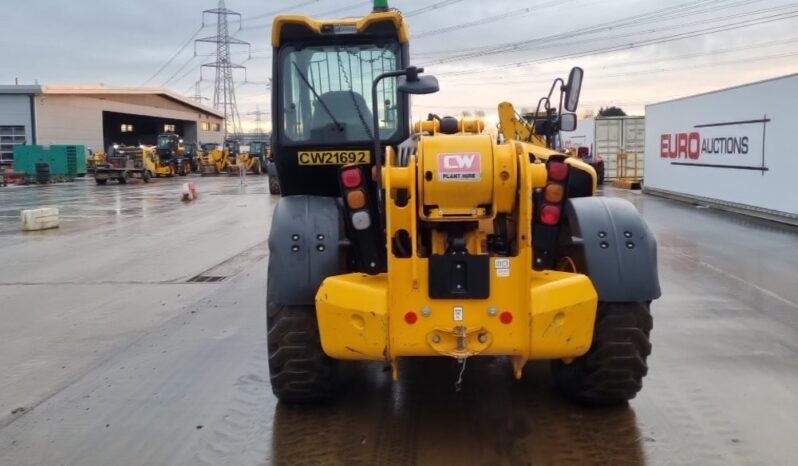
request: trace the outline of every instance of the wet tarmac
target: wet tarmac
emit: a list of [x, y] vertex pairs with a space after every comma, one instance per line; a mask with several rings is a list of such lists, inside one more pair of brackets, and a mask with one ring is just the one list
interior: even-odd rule
[[[626, 407], [590, 408], [565, 402], [552, 390], [547, 363], [530, 363], [521, 382], [512, 379], [508, 360], [475, 358], [468, 363], [461, 392], [454, 391], [458, 365], [445, 359], [403, 361], [401, 382], [393, 383], [383, 364], [342, 364], [339, 401], [324, 406], [300, 407], [277, 404], [268, 385], [265, 339], [266, 231], [276, 197], [268, 195], [264, 178], [250, 178], [243, 188], [235, 178], [197, 178], [202, 196], [193, 204], [179, 202], [179, 179], [142, 184], [95, 186], [91, 181], [45, 187], [0, 188], [0, 416], [0, 465], [160, 465], [165, 464], [280, 465], [796, 465], [798, 429], [798, 233], [796, 229], [672, 201], [621, 191], [607, 193], [628, 198], [638, 205], [658, 238], [663, 298], [654, 303], [653, 353], [643, 392]], [[19, 231], [18, 210], [45, 204], [61, 207], [63, 223], [59, 230], [24, 234]], [[225, 277], [218, 282], [195, 282], [197, 277]]]

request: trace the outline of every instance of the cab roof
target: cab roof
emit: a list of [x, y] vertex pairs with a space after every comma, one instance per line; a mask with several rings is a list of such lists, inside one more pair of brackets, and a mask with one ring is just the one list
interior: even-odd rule
[[344, 37], [367, 33], [371, 33], [382, 36], [395, 36], [402, 45], [410, 39], [407, 24], [398, 9], [384, 12], [371, 13], [362, 17], [338, 19], [316, 19], [303, 15], [280, 15], [274, 18], [272, 30], [272, 44], [275, 48], [286, 42], [293, 40], [314, 39], [339, 36]]

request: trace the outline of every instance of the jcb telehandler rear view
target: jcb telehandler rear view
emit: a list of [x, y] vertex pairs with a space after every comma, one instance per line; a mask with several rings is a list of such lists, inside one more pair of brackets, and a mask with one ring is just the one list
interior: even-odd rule
[[[400, 357], [447, 356], [462, 362], [474, 356], [506, 357], [515, 377], [520, 378], [527, 360], [551, 360], [555, 383], [569, 398], [592, 403], [617, 403], [633, 398], [643, 385], [652, 324], [649, 303], [660, 296], [654, 238], [635, 208], [625, 200], [595, 197], [596, 175], [592, 167], [547, 147], [543, 140], [573, 125], [583, 72], [575, 67], [566, 83], [559, 79], [541, 105], [548, 115], [529, 142], [483, 135], [481, 121], [432, 117], [411, 127], [409, 95], [438, 91], [436, 79], [409, 65], [407, 25], [400, 12], [382, 6], [360, 19], [316, 20], [300, 15], [277, 16], [273, 26], [273, 148], [282, 194], [272, 219], [267, 294], [269, 368], [274, 395], [286, 402], [311, 402], [334, 397], [337, 360], [371, 360], [389, 363], [397, 380]], [[551, 97], [559, 89], [559, 104]]]

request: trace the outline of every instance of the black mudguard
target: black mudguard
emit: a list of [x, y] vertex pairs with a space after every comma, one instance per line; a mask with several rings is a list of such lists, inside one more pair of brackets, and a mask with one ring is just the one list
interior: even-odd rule
[[316, 292], [325, 277], [340, 273], [343, 267], [342, 253], [340, 249], [342, 224], [339, 207], [335, 199], [330, 197], [297, 195], [281, 198], [274, 211], [268, 244], [270, 253], [268, 267], [267, 301], [269, 305], [314, 305]]
[[660, 297], [661, 293], [658, 276], [656, 239], [634, 206], [628, 201], [616, 198], [596, 197], [568, 199], [566, 206], [568, 233], [564, 250], [576, 263], [577, 270], [589, 276], [597, 291], [601, 302], [629, 302], [650, 301]]

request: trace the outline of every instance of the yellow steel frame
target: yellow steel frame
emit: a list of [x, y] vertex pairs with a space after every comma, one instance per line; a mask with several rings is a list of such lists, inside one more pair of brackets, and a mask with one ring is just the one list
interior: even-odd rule
[[[430, 299], [428, 292], [429, 261], [418, 249], [416, 242], [419, 220], [419, 205], [424, 189], [417, 182], [424, 179], [422, 157], [435, 157], [434, 153], [424, 155], [424, 137], [436, 138], [440, 144], [428, 145], [436, 150], [451, 146], [459, 136], [421, 136], [418, 155], [412, 157], [408, 166], [395, 166], [392, 149], [387, 151], [384, 179], [387, 196], [385, 217], [388, 242], [388, 272], [373, 276], [357, 273], [327, 277], [315, 297], [322, 344], [327, 354], [336, 359], [383, 360], [393, 363], [394, 377], [398, 376], [396, 361], [398, 357], [445, 355], [462, 358], [478, 355], [503, 355], [512, 357], [516, 376], [520, 377], [525, 361], [532, 359], [569, 359], [584, 354], [590, 347], [597, 303], [597, 293], [587, 276], [563, 271], [534, 271], [531, 266], [533, 258], [532, 239], [533, 192], [546, 184], [546, 168], [541, 161], [556, 153], [534, 145], [515, 142], [492, 145], [492, 152], [482, 152], [483, 160], [492, 161], [494, 169], [490, 180], [495, 190], [491, 218], [481, 219], [479, 228], [468, 242], [469, 253], [481, 253], [484, 236], [492, 227], [492, 218], [499, 210], [508, 210], [514, 221], [517, 250], [512, 257], [490, 257], [490, 293], [488, 299]], [[412, 248], [410, 258], [399, 258], [391, 253], [391, 240], [402, 229], [410, 234]], [[399, 189], [410, 193], [410, 200], [403, 206], [397, 202]], [[506, 311], [512, 313], [512, 323], [503, 323], [499, 315]], [[404, 320], [407, 312], [414, 312], [418, 319], [412, 323]], [[455, 198], [456, 191], [447, 195]], [[530, 153], [536, 156], [530, 162]]]

